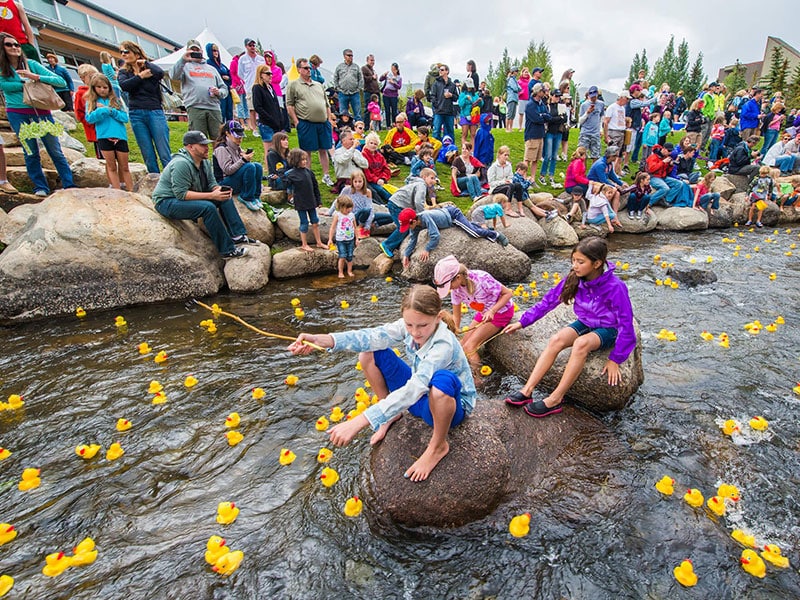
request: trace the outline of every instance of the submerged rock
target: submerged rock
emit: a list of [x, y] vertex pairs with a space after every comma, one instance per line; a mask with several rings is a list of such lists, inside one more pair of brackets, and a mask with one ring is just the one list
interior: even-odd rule
[[709, 270], [692, 268], [680, 268], [672, 267], [667, 269], [666, 274], [675, 280], [688, 287], [695, 287], [699, 285], [707, 285], [716, 282], [718, 278], [714, 272]]

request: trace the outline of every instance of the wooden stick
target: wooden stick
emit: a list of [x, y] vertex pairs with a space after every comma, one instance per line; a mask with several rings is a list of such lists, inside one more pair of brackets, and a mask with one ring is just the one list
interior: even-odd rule
[[503, 334], [503, 329], [486, 340], [476, 348], [473, 352], [467, 353], [467, 356], [477, 353], [479, 349], [492, 340], [497, 337]]
[[[230, 318], [257, 333], [264, 336], [291, 341], [295, 341], [296, 338], [268, 332], [257, 328], [248, 323], [244, 320], [236, 315], [219, 309], [215, 309], [195, 299], [194, 302], [198, 305], [210, 311], [215, 314], [226, 316]], [[320, 346], [305, 340], [302, 343], [320, 351], [325, 351], [326, 349]]]

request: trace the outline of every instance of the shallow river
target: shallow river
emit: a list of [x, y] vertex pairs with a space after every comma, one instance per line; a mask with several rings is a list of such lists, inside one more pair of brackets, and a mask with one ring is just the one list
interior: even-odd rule
[[[332, 489], [320, 486], [316, 454], [326, 439], [313, 424], [335, 404], [353, 408], [353, 391], [364, 382], [353, 354], [291, 358], [284, 342], [261, 337], [222, 317], [213, 335], [198, 325], [211, 314], [192, 304], [166, 304], [60, 318], [0, 330], [0, 400], [14, 393], [25, 396], [24, 410], [0, 412], [0, 444], [14, 453], [0, 463], [0, 522], [13, 523], [20, 535], [0, 548], [0, 571], [17, 579], [7, 598], [49, 599], [174, 598], [664, 598], [671, 597], [800, 598], [800, 492], [800, 396], [791, 390], [800, 379], [800, 250], [786, 256], [800, 229], [748, 233], [729, 232], [613, 237], [611, 259], [629, 263], [626, 278], [642, 333], [645, 382], [626, 409], [600, 417], [628, 455], [610, 471], [626, 497], [611, 508], [596, 506], [596, 488], [584, 499], [573, 489], [564, 503], [558, 489], [572, 486], [570, 477], [547, 483], [532, 511], [531, 535], [517, 540], [508, 534], [509, 506], [483, 520], [455, 530], [412, 530], [388, 525], [366, 506], [360, 518], [347, 518], [341, 511], [346, 499], [360, 492], [369, 451], [365, 435], [347, 449], [336, 449], [332, 463], [342, 478]], [[270, 284], [264, 295], [208, 299], [267, 331], [293, 336], [301, 329], [322, 331], [377, 324], [396, 318], [405, 282], [364, 279], [342, 285], [335, 276]], [[765, 579], [754, 579], [739, 567], [741, 548], [728, 536], [735, 526], [752, 532], [760, 542], [778, 543], [793, 564], [783, 571], [769, 565]], [[736, 511], [716, 521], [680, 500], [687, 487], [698, 487], [708, 498], [722, 481], [739, 486], [742, 498]], [[85, 536], [93, 537], [100, 552], [96, 562], [50, 579], [41, 574], [45, 554], [70, 549]], [[657, 254], [674, 265], [711, 267], [719, 276], [719, 283], [694, 290], [653, 285], [665, 272], [652, 258]], [[215, 533], [224, 536], [232, 550], [244, 550], [242, 566], [227, 580], [210, 571], [203, 558], [207, 538]], [[567, 273], [569, 252], [547, 252], [536, 257], [532, 274], [542, 292], [551, 286], [542, 271]], [[484, 397], [498, 398], [520, 384], [516, 378], [497, 370], [488, 380]], [[690, 556], [700, 580], [692, 592], [678, 586], [671, 570]], [[242, 510], [234, 525], [220, 526], [214, 521], [218, 501], [233, 500]], [[242, 443], [228, 447], [223, 421], [232, 410], [241, 414]], [[26, 493], [16, 488], [25, 467], [41, 467], [42, 486]], [[744, 435], [735, 441], [721, 434], [719, 422], [730, 417], [743, 423]], [[666, 473], [675, 478], [676, 495], [665, 500], [652, 485]], [[169, 354], [162, 366], [136, 351], [142, 341]], [[742, 326], [757, 319], [767, 326], [780, 314], [786, 323], [752, 336]], [[90, 462], [76, 456], [75, 445], [96, 442], [104, 449]], [[154, 379], [164, 384], [168, 402], [154, 407], [147, 385]], [[702, 330], [730, 335], [728, 349], [700, 337]], [[753, 414], [767, 418], [770, 428], [758, 435], [746, 425]], [[111, 463], [104, 452], [114, 440], [122, 444], [125, 456]], [[289, 447], [298, 457], [289, 467], [278, 463], [279, 450]], [[301, 298], [306, 316], [298, 322], [289, 301]], [[130, 430], [119, 434], [114, 425], [121, 416], [134, 422]], [[676, 332], [675, 343], [655, 338], [662, 327]], [[125, 333], [113, 326], [117, 313], [129, 322]], [[732, 256], [735, 244], [720, 241], [727, 234], [742, 246], [738, 257]], [[190, 373], [200, 381], [191, 391], [182, 384]], [[250, 397], [254, 386], [267, 391], [263, 400]], [[294, 388], [283, 383], [289, 373], [300, 379]], [[533, 301], [518, 299], [523, 309]]]

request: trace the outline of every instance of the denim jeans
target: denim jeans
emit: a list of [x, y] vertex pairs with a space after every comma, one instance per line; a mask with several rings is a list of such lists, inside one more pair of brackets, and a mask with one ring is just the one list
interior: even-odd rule
[[775, 167], [779, 168], [782, 173], [790, 173], [793, 171], [796, 160], [795, 155], [788, 154], [780, 156], [775, 159]]
[[[68, 188], [75, 187], [70, 167], [62, 151], [57, 137], [49, 134], [40, 138], [58, 173], [63, 187]], [[44, 191], [50, 194], [50, 189], [42, 168], [38, 145], [36, 139], [26, 141], [28, 151], [24, 155], [26, 169], [33, 185], [33, 191]], [[18, 134], [23, 124], [39, 121], [46, 121], [55, 122], [50, 115], [35, 116], [7, 111], [7, 118], [14, 132]]]
[[339, 113], [342, 114], [348, 111], [348, 105], [352, 108], [353, 116], [353, 121], [357, 121], [361, 120], [361, 103], [360, 94], [357, 92], [353, 94], [346, 94], [342, 92], [338, 92], [339, 106]]
[[399, 214], [403, 209], [393, 202], [389, 202], [388, 207], [389, 213], [393, 221], [397, 227], [383, 243], [384, 248], [391, 253], [398, 248], [409, 233], [408, 231], [401, 233], [399, 229], [400, 225], [399, 220]]
[[558, 151], [560, 147], [562, 136], [561, 132], [555, 133], [550, 133], [548, 132], [545, 137], [543, 151], [543, 159], [540, 174], [542, 176], [548, 175], [552, 178], [554, 177]]
[[698, 200], [699, 205], [705, 210], [710, 203], [713, 209], [719, 209], [720, 193], [707, 193], [701, 196]]
[[762, 147], [760, 151], [762, 157], [765, 156], [770, 147], [776, 143], [779, 134], [779, 130], [775, 129], [767, 129], [764, 137], [764, 141]]
[[636, 163], [639, 158], [639, 153], [642, 145], [643, 135], [643, 130], [641, 129], [636, 132], [636, 137], [635, 139], [633, 152], [631, 158], [631, 163]]
[[205, 200], [179, 200], [175, 198], [166, 198], [156, 204], [155, 208], [158, 213], [167, 218], [183, 220], [203, 218], [203, 223], [219, 252], [225, 254], [233, 251], [235, 246], [231, 238], [246, 234], [246, 230], [237, 211], [232, 199], [217, 203]]
[[718, 160], [720, 158], [720, 151], [722, 147], [722, 140], [719, 140], [712, 138], [710, 142], [709, 151], [709, 160], [714, 161]]
[[651, 187], [656, 191], [650, 196], [650, 206], [654, 205], [661, 200], [665, 199], [670, 189], [665, 180], [661, 178], [651, 176], [650, 183]]
[[229, 121], [233, 119], [233, 100], [230, 94], [224, 98], [220, 99], [220, 108], [222, 116], [223, 122]]
[[455, 140], [454, 127], [454, 119], [453, 115], [434, 114], [433, 121], [433, 130], [430, 136], [443, 141], [445, 136], [450, 136], [451, 139]]
[[461, 197], [467, 195], [473, 198], [480, 196], [483, 192], [479, 178], [474, 175], [469, 175], [465, 177], [458, 177], [456, 182], [461, 193]]
[[[373, 212], [373, 218], [372, 223], [378, 226], [386, 225], [393, 222], [391, 215], [383, 212]], [[355, 213], [355, 218], [357, 225], [364, 226], [369, 218], [372, 209], [361, 209]]]
[[386, 123], [387, 128], [391, 128], [394, 127], [394, 122], [398, 113], [398, 97], [383, 96], [384, 107]]
[[379, 185], [375, 183], [368, 183], [368, 187], [372, 190], [373, 194], [377, 197], [376, 201], [380, 203], [387, 203], [392, 195], [384, 187]]
[[165, 115], [163, 110], [155, 110], [135, 109], [130, 111], [129, 115], [131, 127], [149, 173], [159, 173], [158, 162], [155, 158], [157, 154], [163, 168], [168, 164], [171, 158], [169, 131]]
[[[586, 219], [586, 223], [591, 224], [600, 224], [605, 223], [605, 216], [602, 214], [598, 215], [598, 216]], [[609, 219], [613, 221], [617, 215], [609, 206], [608, 211], [608, 215]]]
[[250, 162], [244, 164], [234, 173], [225, 177], [219, 184], [233, 187], [233, 193], [239, 196], [242, 201], [259, 200], [261, 195], [261, 187], [263, 168], [261, 164], [256, 162]]

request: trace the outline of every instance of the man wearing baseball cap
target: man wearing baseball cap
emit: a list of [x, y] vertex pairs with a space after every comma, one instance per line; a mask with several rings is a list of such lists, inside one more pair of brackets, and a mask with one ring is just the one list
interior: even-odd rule
[[183, 138], [183, 148], [173, 155], [160, 177], [152, 196], [156, 211], [167, 219], [188, 220], [203, 219], [203, 223], [223, 259], [237, 258], [245, 255], [248, 249], [236, 245], [258, 243], [246, 235], [246, 230], [233, 202], [231, 188], [223, 189], [216, 181], [208, 155], [208, 146], [214, 142], [199, 131], [188, 131]]
[[220, 101], [228, 96], [228, 89], [217, 70], [205, 62], [199, 40], [191, 39], [186, 43], [186, 52], [177, 60], [170, 73], [171, 78], [180, 81], [183, 100], [186, 108], [189, 122], [188, 127], [190, 131], [201, 131], [208, 137], [213, 139], [218, 135], [222, 124]]
[[250, 122], [250, 128], [254, 136], [259, 137], [253, 100], [252, 91], [255, 81], [257, 67], [266, 64], [264, 58], [257, 50], [257, 46], [256, 41], [250, 38], [244, 38], [245, 53], [239, 58], [237, 75], [244, 83], [246, 94], [246, 103], [249, 108]]
[[630, 158], [635, 164], [639, 159], [639, 153], [642, 145], [643, 133], [642, 110], [645, 106], [650, 106], [654, 105], [656, 101], [656, 97], [644, 98], [642, 87], [639, 83], [635, 83], [630, 86], [629, 91], [631, 98], [628, 104], [629, 111], [629, 115], [631, 119], [631, 128], [636, 134], [633, 151]]
[[533, 93], [533, 87], [538, 83], [544, 83], [542, 80], [544, 68], [540, 67], [534, 67], [531, 71], [531, 79], [528, 84], [529, 98]]
[[512, 65], [507, 76], [506, 87], [506, 101], [507, 105], [506, 126], [506, 132], [511, 132], [514, 120], [516, 116], [519, 99], [519, 93], [521, 89], [517, 79], [519, 75], [519, 67], [516, 65]]
[[601, 145], [600, 137], [601, 133], [601, 123], [605, 107], [603, 101], [598, 98], [599, 94], [599, 89], [595, 86], [591, 86], [587, 93], [587, 99], [581, 104], [579, 114], [579, 123], [580, 131], [578, 145], [586, 148], [590, 157], [595, 160], [600, 157]]

